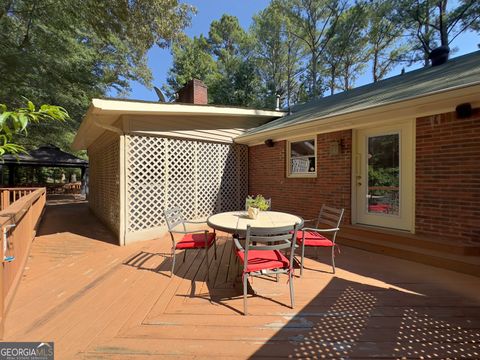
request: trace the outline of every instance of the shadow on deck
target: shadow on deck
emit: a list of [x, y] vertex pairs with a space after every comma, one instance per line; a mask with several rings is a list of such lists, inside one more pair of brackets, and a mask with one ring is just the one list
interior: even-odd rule
[[112, 235], [89, 212], [85, 203], [50, 205], [34, 246], [26, 271], [7, 321], [6, 341], [55, 341], [56, 356], [61, 359], [79, 358], [98, 359], [153, 359], [171, 357], [186, 359], [217, 358], [423, 358], [480, 358], [480, 279], [474, 277], [403, 260], [345, 247], [337, 259], [337, 274], [330, 274], [328, 251], [320, 254], [319, 261], [310, 256], [306, 261], [307, 269], [302, 278], [295, 277], [296, 309], [289, 309], [288, 286], [284, 275], [278, 283], [267, 277], [255, 278], [250, 284], [253, 291], [248, 298], [250, 315], [246, 317], [241, 314], [243, 307], [241, 286], [236, 281], [237, 273], [230, 238], [224, 234], [219, 239], [217, 259], [209, 267], [209, 282], [204, 282], [207, 276], [203, 251], [188, 251], [184, 263], [180, 253], [174, 276], [170, 277], [170, 241], [168, 237], [122, 247], [111, 244]]

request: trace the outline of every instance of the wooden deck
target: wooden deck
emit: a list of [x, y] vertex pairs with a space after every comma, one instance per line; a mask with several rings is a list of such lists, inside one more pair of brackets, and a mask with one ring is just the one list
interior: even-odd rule
[[232, 243], [225, 235], [219, 238], [218, 259], [210, 266], [210, 283], [205, 282], [206, 274], [202, 252], [188, 251], [185, 263], [179, 255], [175, 277], [170, 278], [169, 239], [165, 238], [124, 247], [115, 246], [113, 237], [89, 212], [86, 203], [59, 203], [48, 207], [39, 235], [35, 241], [26, 270], [6, 322], [5, 341], [55, 341], [56, 359], [155, 359], [173, 357], [181, 359], [232, 358], [442, 358], [480, 358], [480, 278], [342, 246], [336, 276], [329, 273], [328, 252], [321, 254], [319, 262], [311, 258], [306, 260], [307, 269], [303, 277], [295, 279], [296, 309], [289, 309], [288, 287], [285, 276], [277, 283], [271, 278], [255, 278], [250, 286], [258, 293], [249, 298], [250, 317], [242, 316], [241, 286], [235, 284], [236, 271], [231, 249]]

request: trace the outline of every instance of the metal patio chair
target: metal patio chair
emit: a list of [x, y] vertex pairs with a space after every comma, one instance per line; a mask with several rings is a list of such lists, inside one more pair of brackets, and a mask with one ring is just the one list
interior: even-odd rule
[[[247, 315], [247, 300], [248, 278], [252, 276], [271, 274], [287, 274], [290, 291], [291, 308], [294, 308], [294, 296], [293, 277], [294, 273], [293, 266], [294, 250], [296, 238], [299, 228], [299, 223], [293, 226], [266, 228], [254, 228], [247, 225], [246, 237], [244, 247], [237, 238], [234, 238], [237, 256], [243, 265], [242, 277], [244, 302], [244, 315]], [[279, 250], [290, 249], [289, 259]]]
[[[212, 233], [207, 230], [188, 230], [188, 224], [203, 224], [207, 222], [203, 221], [198, 222], [192, 221], [186, 221], [183, 216], [181, 209], [177, 207], [165, 210], [164, 214], [172, 241], [172, 260], [171, 277], [174, 271], [176, 250], [184, 250], [184, 254], [183, 261], [185, 261], [187, 250], [194, 249], [205, 249], [205, 259], [207, 270], [207, 282], [208, 280], [209, 268], [208, 251], [211, 246], [214, 245], [214, 253], [215, 259], [217, 258], [216, 249], [216, 236], [215, 229]], [[181, 239], [177, 241], [174, 235], [177, 234], [183, 235]]]
[[[339, 209], [323, 205], [322, 205], [316, 224], [315, 228], [304, 227], [299, 231], [297, 233], [297, 242], [300, 247], [301, 245], [301, 258], [300, 275], [303, 275], [304, 261], [305, 247], [331, 247], [332, 265], [333, 273], [335, 273], [335, 255], [334, 253], [336, 244], [335, 242], [337, 233], [344, 213], [344, 209]], [[330, 238], [328, 238], [322, 234], [330, 234]]]

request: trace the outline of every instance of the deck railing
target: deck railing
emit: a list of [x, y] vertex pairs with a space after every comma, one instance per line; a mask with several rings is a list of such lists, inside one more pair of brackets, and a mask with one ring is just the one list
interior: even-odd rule
[[[0, 212], [0, 226], [1, 230], [0, 239], [0, 259], [2, 263], [0, 267], [0, 289], [2, 292], [0, 295], [0, 338], [3, 338], [5, 316], [10, 306], [17, 287], [19, 283], [29, 254], [30, 248], [44, 208], [46, 199], [46, 188], [41, 188], [15, 189], [11, 188], [5, 189], [1, 189], [2, 208]], [[10, 206], [2, 207], [7, 204]], [[14, 201], [10, 202], [13, 197]]]
[[6, 209], [10, 204], [31, 193], [39, 189], [38, 187], [27, 187], [23, 188], [0, 188], [0, 210]]

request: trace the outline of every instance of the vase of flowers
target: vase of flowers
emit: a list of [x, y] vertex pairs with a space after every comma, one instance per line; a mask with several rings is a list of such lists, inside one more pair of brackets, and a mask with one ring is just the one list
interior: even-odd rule
[[266, 199], [261, 195], [258, 195], [254, 197], [252, 196], [248, 196], [246, 200], [246, 207], [247, 209], [248, 217], [252, 219], [256, 219], [257, 218], [260, 211], [264, 211], [269, 209], [269, 205]]

